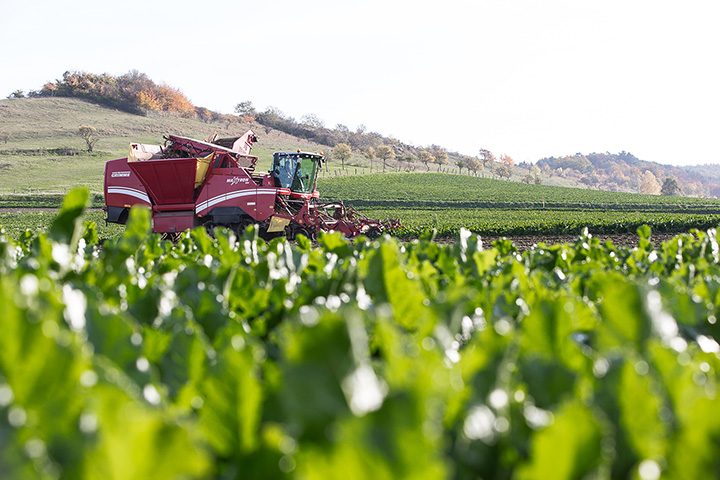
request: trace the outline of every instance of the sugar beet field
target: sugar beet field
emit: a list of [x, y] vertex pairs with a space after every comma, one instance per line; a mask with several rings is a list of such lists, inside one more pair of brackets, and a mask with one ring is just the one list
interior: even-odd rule
[[[720, 222], [720, 201], [676, 196], [668, 197], [534, 185], [457, 175], [437, 174], [376, 174], [320, 179], [319, 189], [323, 198], [343, 200], [367, 216], [383, 219], [396, 218], [401, 220], [402, 226], [391, 234], [404, 239], [413, 239], [431, 230], [439, 239], [453, 239], [463, 227], [485, 237], [507, 236], [525, 244], [529, 236], [538, 241], [549, 238], [572, 241], [586, 227], [591, 233], [605, 235], [626, 235], [629, 243], [636, 241], [635, 230], [646, 223], [657, 233], [664, 234], [686, 232], [694, 228], [704, 229], [716, 227]], [[0, 195], [0, 223], [10, 235], [18, 235], [26, 229], [37, 231], [45, 228], [53, 210], [62, 202], [62, 194]], [[100, 209], [103, 204], [102, 195], [92, 195], [90, 218], [97, 223], [101, 237], [117, 235], [121, 229], [103, 224]]]
[[306, 239], [262, 241], [251, 227], [239, 237], [223, 229], [210, 236], [201, 228], [185, 233], [175, 244], [151, 233], [149, 211], [134, 209], [127, 228], [107, 237], [100, 247], [97, 224], [81, 221], [88, 193], [77, 189], [68, 195], [60, 212], [48, 212], [46, 233], [0, 234], [0, 477], [5, 478], [272, 478], [443, 479], [710, 478], [720, 470], [719, 368], [720, 250], [714, 229], [683, 234], [654, 245], [647, 227], [640, 228], [633, 248], [614, 245], [585, 234], [572, 242], [518, 251], [509, 240], [496, 240], [491, 246], [467, 230], [460, 230], [456, 242], [438, 243], [424, 237], [407, 243], [391, 237], [347, 240], [336, 234], [321, 234], [315, 245]]

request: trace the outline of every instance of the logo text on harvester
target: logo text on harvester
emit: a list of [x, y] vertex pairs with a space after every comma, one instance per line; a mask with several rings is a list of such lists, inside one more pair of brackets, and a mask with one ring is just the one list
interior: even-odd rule
[[245, 184], [249, 183], [249, 179], [248, 178], [236, 177], [229, 178], [225, 181], [233, 186], [241, 183]]

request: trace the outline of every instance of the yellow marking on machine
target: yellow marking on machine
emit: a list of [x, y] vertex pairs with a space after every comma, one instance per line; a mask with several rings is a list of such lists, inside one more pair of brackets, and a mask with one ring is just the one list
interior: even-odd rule
[[270, 223], [267, 232], [269, 233], [280, 232], [284, 231], [286, 226], [290, 223], [291, 220], [283, 217], [274, 216], [270, 218]]

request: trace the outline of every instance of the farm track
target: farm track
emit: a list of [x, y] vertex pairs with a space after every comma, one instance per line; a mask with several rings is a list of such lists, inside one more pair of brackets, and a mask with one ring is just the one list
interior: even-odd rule
[[[549, 235], [512, 235], [504, 237], [494, 236], [481, 236], [485, 244], [489, 245], [494, 241], [502, 238], [506, 238], [511, 240], [519, 250], [524, 251], [540, 243], [544, 243], [550, 245], [566, 243], [573, 243], [578, 239], [578, 235]], [[615, 246], [632, 247], [637, 245], [639, 238], [637, 234], [626, 233], [628, 234], [593, 234], [593, 237], [597, 238], [604, 242], [608, 240], [612, 241]], [[652, 243], [657, 247], [663, 242], [670, 239], [679, 234], [687, 232], [681, 231], [671, 233], [653, 233], [651, 239]], [[447, 239], [450, 242], [455, 240]]]
[[[14, 206], [2, 206], [0, 209], [0, 213], [7, 213], [48, 212], [53, 212], [58, 211], [60, 207], [36, 207]], [[92, 211], [101, 211], [103, 207], [89, 207], [85, 210]]]

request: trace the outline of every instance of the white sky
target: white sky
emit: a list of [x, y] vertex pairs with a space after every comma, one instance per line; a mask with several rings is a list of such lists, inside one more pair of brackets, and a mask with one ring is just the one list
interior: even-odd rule
[[34, 89], [72, 69], [120, 74], [134, 68], [184, 91], [195, 104], [230, 113], [235, 103], [249, 98], [260, 110], [271, 105], [295, 117], [314, 112], [330, 126], [341, 122], [353, 128], [358, 124], [418, 145], [436, 143], [472, 155], [481, 147], [512, 156], [519, 161], [578, 152], [627, 150], [643, 159], [676, 164], [720, 163], [717, 142], [720, 131], [720, 3], [716, 0], [483, 0], [479, 1], [337, 0], [204, 1], [0, 0], [0, 96], [17, 89]]

